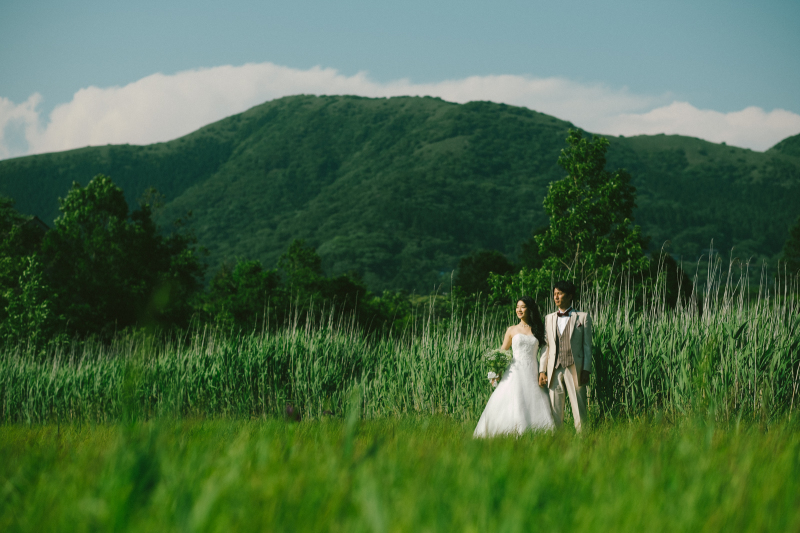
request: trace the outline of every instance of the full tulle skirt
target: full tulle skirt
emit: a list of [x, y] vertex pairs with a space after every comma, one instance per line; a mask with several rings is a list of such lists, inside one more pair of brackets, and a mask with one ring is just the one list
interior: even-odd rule
[[479, 420], [473, 436], [479, 438], [505, 434], [521, 434], [526, 431], [547, 431], [555, 428], [548, 391], [538, 385], [538, 341], [532, 336], [518, 334], [511, 340], [514, 357], [491, 396]]

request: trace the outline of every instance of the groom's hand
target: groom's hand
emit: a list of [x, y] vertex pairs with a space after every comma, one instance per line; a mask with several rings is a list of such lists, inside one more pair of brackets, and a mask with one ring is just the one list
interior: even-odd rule
[[546, 373], [543, 373], [543, 372], [539, 374], [539, 385], [542, 387], [546, 387], [547, 383], [547, 378]]
[[586, 370], [582, 370], [579, 379], [579, 387], [582, 387], [588, 384], [590, 379], [590, 372]]

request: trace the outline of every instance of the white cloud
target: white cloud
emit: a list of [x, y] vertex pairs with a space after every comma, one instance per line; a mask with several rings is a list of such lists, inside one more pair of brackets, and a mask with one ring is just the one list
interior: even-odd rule
[[34, 93], [24, 103], [16, 105], [7, 98], [0, 97], [0, 160], [17, 155], [24, 155], [27, 151], [27, 140], [36, 136], [38, 132], [39, 114], [35, 109], [41, 101], [41, 97], [38, 93]]
[[[350, 94], [375, 97], [405, 95], [429, 95], [460, 103], [477, 100], [488, 100], [526, 107], [570, 121], [590, 131], [616, 135], [675, 133], [762, 150], [790, 135], [800, 132], [800, 115], [782, 110], [766, 111], [753, 107], [730, 113], [696, 109], [688, 103], [671, 102], [669, 95], [649, 96], [631, 94], [626, 88], [616, 89], [600, 84], [582, 84], [559, 78], [541, 79], [514, 75], [478, 76], [419, 85], [405, 79], [384, 83], [373, 81], [364, 73], [346, 76], [333, 69], [317, 67], [303, 70], [263, 63], [185, 71], [172, 75], [154, 74], [122, 87], [88, 87], [77, 92], [71, 102], [56, 106], [45, 122], [37, 109], [41, 98], [37, 93], [19, 105], [0, 97], [0, 158], [62, 150], [86, 146], [123, 143], [144, 144], [169, 140], [186, 134], [204, 125], [269, 100], [293, 94]], [[11, 138], [14, 129], [26, 142], [20, 143]]]
[[749, 107], [740, 111], [725, 113], [709, 110], [700, 110], [685, 102], [672, 102], [671, 104], [653, 109], [645, 113], [637, 114], [622, 113], [614, 117], [607, 117], [603, 130], [618, 135], [653, 134], [661, 133], [689, 135], [718, 143], [723, 142], [756, 150], [765, 150], [786, 137], [800, 133], [800, 115], [779, 108], [768, 113], [757, 107]]

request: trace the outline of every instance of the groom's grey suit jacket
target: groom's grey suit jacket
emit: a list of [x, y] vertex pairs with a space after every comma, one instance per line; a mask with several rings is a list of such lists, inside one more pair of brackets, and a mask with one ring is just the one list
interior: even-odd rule
[[[592, 371], [592, 323], [590, 315], [586, 312], [572, 311], [570, 318], [569, 326], [571, 333], [571, 346], [576, 372], [574, 376], [576, 384], [582, 370]], [[546, 347], [540, 360], [539, 370], [546, 369], [549, 386], [553, 374], [557, 350], [556, 338], [558, 337], [557, 314], [552, 313], [545, 316]]]

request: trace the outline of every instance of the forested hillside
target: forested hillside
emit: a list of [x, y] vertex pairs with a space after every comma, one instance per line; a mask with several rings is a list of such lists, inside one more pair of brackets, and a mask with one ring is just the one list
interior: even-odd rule
[[[58, 214], [57, 198], [65, 196], [72, 180], [85, 184], [97, 173], [107, 174], [125, 191], [131, 204], [151, 185], [163, 193], [167, 201], [157, 216], [163, 226], [191, 211], [188, 227], [209, 250], [211, 267], [233, 258], [258, 259], [271, 268], [293, 239], [303, 238], [317, 249], [329, 274], [358, 271], [370, 289], [403, 288], [425, 293], [447, 281], [460, 256], [482, 248], [499, 250], [513, 258], [532, 231], [548, 223], [541, 204], [549, 183], [565, 175], [556, 163], [571, 124], [527, 109], [485, 102], [458, 105], [431, 98], [409, 97], [374, 99], [345, 96], [294, 96], [272, 101], [205, 127], [180, 139], [148, 146], [104, 146], [0, 161], [0, 193], [16, 200], [16, 208], [51, 223]], [[693, 263], [714, 239], [714, 247], [726, 255], [735, 246], [734, 253], [742, 257], [773, 258], [780, 252], [790, 226], [800, 212], [800, 136], [789, 138], [764, 154], [682, 136], [610, 137], [609, 168], [627, 167], [639, 192], [636, 219], [654, 250], [670, 239], [670, 252]]]
[[796, 157], [800, 157], [800, 134], [784, 139], [769, 150], [770, 153], [778, 153]]

